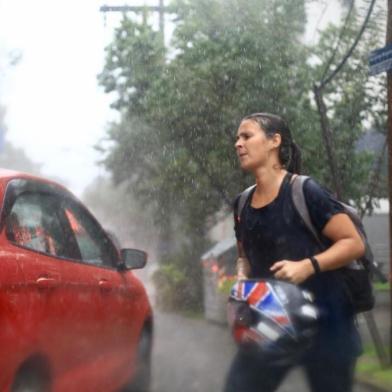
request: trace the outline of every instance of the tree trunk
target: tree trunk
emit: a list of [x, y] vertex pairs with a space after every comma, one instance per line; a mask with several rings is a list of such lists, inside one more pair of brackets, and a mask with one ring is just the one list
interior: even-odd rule
[[333, 135], [329, 123], [326, 106], [321, 91], [317, 85], [314, 85], [313, 89], [315, 98], [317, 105], [318, 111], [320, 118], [320, 122], [324, 144], [325, 146], [331, 173], [334, 190], [338, 199], [341, 199], [342, 195], [342, 190], [340, 178], [337, 166], [336, 158], [334, 153], [333, 142]]

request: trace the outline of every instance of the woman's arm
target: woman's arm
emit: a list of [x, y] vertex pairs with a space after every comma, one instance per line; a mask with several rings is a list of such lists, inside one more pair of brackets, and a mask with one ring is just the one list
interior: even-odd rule
[[321, 272], [336, 269], [344, 266], [363, 255], [365, 251], [365, 245], [355, 226], [349, 217], [345, 214], [336, 214], [329, 220], [322, 232], [322, 234], [333, 242], [332, 246], [323, 252], [315, 256], [319, 264]]
[[238, 257], [236, 262], [236, 266], [237, 278], [239, 280], [248, 278], [250, 274], [250, 264], [247, 258], [243, 249], [241, 241], [237, 241], [237, 245]]
[[[321, 272], [326, 271], [333, 270], [344, 266], [363, 255], [365, 251], [365, 246], [355, 226], [347, 214], [340, 213], [332, 216], [323, 229], [322, 234], [326, 237], [331, 240], [333, 244], [326, 250], [318, 254], [314, 255], [318, 263]], [[284, 260], [276, 262], [270, 269], [274, 274], [275, 278], [284, 280], [298, 284], [304, 281], [316, 272], [314, 267], [310, 259], [305, 259], [300, 261], [294, 261]]]

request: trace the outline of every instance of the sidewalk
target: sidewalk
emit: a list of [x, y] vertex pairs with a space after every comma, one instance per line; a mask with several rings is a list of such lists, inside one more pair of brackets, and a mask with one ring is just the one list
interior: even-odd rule
[[[388, 290], [383, 292], [376, 292], [376, 305], [370, 315], [374, 319], [375, 327], [375, 332], [380, 340], [381, 348], [385, 355], [389, 356], [389, 341], [391, 317], [390, 294]], [[358, 317], [358, 324], [365, 349], [370, 346], [375, 346], [375, 339], [371, 333], [371, 325], [369, 325], [369, 320], [366, 319], [365, 315], [361, 314]], [[357, 372], [357, 381], [370, 387], [371, 387], [374, 392], [390, 392], [392, 389], [384, 387], [378, 384], [376, 379], [373, 380], [371, 376], [365, 373], [362, 374]], [[375, 362], [378, 366], [379, 361]], [[392, 376], [392, 367], [390, 370]]]
[[[377, 328], [380, 334], [381, 339], [385, 346], [385, 348], [388, 348], [389, 343], [390, 325], [391, 321], [390, 308], [391, 310], [389, 291], [384, 291], [382, 292], [376, 292], [376, 303], [375, 307], [372, 312]], [[359, 328], [360, 326], [361, 335], [365, 344], [373, 342], [371, 336], [365, 317], [361, 313], [358, 318]]]
[[[153, 352], [153, 392], [218, 392], [222, 391], [225, 378], [236, 350], [235, 346], [227, 326], [220, 324], [208, 322], [204, 319], [193, 319], [174, 314], [155, 312], [155, 340]], [[305, 392], [309, 390], [302, 368], [297, 368], [289, 373], [277, 392]], [[357, 381], [352, 392], [387, 392]]]
[[[389, 349], [390, 319], [390, 299], [388, 291], [376, 292], [376, 305], [370, 316], [373, 316], [376, 331], [379, 335], [382, 349], [387, 357]], [[372, 372], [357, 372], [356, 375], [357, 383], [363, 386], [365, 390], [370, 390], [376, 392], [391, 392], [392, 388], [387, 388], [377, 385], [377, 377], [374, 381], [371, 376]], [[357, 318], [360, 331], [363, 342], [364, 348], [367, 349], [372, 346], [375, 346], [374, 340], [370, 332], [369, 322], [363, 314], [359, 314]], [[221, 311], [222, 315], [218, 314], [215, 308], [215, 318], [221, 320], [220, 325], [225, 325], [226, 314], [224, 310]], [[372, 361], [367, 367], [372, 367], [373, 369], [379, 365], [376, 356], [376, 361]], [[367, 363], [367, 358], [365, 355], [360, 358], [360, 362], [364, 363], [366, 359], [366, 365]], [[220, 308], [224, 309], [224, 305], [220, 304]], [[390, 369], [391, 375], [392, 378], [392, 369]], [[226, 301], [223, 298], [222, 303]], [[364, 366], [360, 366], [361, 370]]]

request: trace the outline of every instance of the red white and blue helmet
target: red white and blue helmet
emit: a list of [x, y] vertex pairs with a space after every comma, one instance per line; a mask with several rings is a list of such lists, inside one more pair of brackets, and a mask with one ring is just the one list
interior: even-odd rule
[[261, 353], [268, 355], [271, 360], [275, 360], [283, 364], [296, 360], [310, 346], [317, 331], [319, 313], [314, 303], [312, 294], [291, 283], [270, 279], [259, 280], [253, 279], [237, 281], [231, 290], [228, 306], [228, 320], [235, 340], [238, 344], [257, 350]]

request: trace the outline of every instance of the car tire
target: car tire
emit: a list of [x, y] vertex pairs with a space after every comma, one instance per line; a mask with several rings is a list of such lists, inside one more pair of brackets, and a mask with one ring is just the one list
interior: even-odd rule
[[50, 392], [50, 384], [49, 379], [39, 372], [32, 368], [26, 368], [20, 370], [16, 376], [13, 384], [11, 390], [13, 392]]
[[151, 384], [151, 358], [152, 340], [151, 333], [146, 329], [144, 329], [140, 337], [138, 345], [136, 364], [136, 370], [131, 382], [123, 389], [123, 392], [149, 392]]

